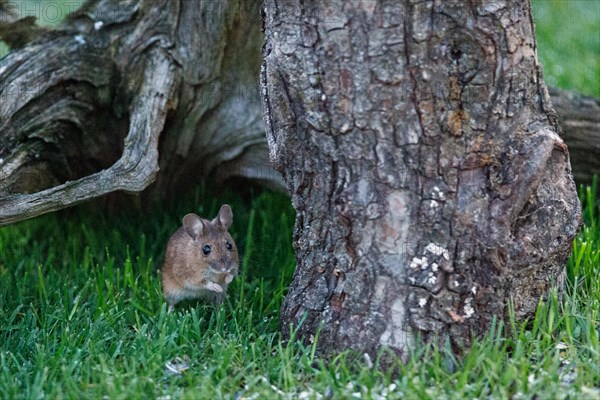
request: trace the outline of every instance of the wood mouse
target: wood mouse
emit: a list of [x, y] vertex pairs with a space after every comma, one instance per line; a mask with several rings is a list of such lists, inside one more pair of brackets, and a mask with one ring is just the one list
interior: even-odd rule
[[183, 225], [169, 238], [161, 274], [163, 293], [171, 312], [176, 303], [183, 300], [200, 298], [216, 303], [222, 302], [225, 297], [228, 285], [237, 274], [239, 265], [238, 251], [234, 242], [228, 231], [231, 226], [233, 217], [232, 211], [229, 205], [225, 204], [221, 207], [217, 216], [211, 221], [204, 219], [193, 213], [185, 215], [183, 219]]

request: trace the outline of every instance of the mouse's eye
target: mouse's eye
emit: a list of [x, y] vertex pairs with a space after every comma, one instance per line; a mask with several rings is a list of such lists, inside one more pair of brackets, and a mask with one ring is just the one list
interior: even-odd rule
[[231, 243], [228, 241], [226, 241], [225, 245], [227, 250], [231, 251], [233, 247]]
[[210, 254], [211, 250], [211, 246], [209, 245], [205, 245], [203, 248], [203, 253], [206, 255]]

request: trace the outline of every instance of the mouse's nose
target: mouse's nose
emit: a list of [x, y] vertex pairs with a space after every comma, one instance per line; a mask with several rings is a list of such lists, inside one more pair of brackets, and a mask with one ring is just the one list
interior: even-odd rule
[[226, 272], [230, 270], [231, 268], [231, 261], [226, 258], [221, 258], [219, 268], [221, 271]]

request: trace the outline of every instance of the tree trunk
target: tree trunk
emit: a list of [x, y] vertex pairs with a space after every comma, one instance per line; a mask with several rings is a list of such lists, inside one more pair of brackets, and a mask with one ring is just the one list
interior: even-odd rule
[[567, 257], [580, 224], [580, 207], [570, 170], [569, 157], [536, 60], [536, 48], [528, 1], [461, 2], [421, 1], [319, 1], [315, 2], [266, 0], [264, 61], [261, 73], [270, 157], [288, 186], [297, 215], [294, 238], [298, 266], [282, 310], [283, 334], [288, 335], [294, 328], [305, 341], [318, 336], [318, 350], [351, 349], [373, 355], [383, 346], [406, 358], [416, 337], [429, 341], [447, 338], [458, 348], [469, 344], [471, 336], [486, 332], [495, 316], [505, 320], [511, 300], [518, 321], [533, 316], [540, 298], [554, 285], [561, 286]]
[[[226, 1], [174, 1], [166, 2], [97, 0], [89, 2], [55, 30], [37, 27], [32, 17], [19, 18], [19, 2], [0, 1], [0, 37], [16, 49], [0, 63], [0, 226], [116, 191], [141, 192], [147, 198], [162, 201], [207, 178], [213, 187], [232, 177], [251, 179], [276, 188], [284, 187], [281, 177], [270, 167], [257, 89], [262, 38], [258, 2]], [[592, 173], [600, 173], [600, 114], [597, 100], [557, 91], [553, 98], [565, 129], [565, 140], [575, 156], [574, 173], [582, 182], [589, 181]]]

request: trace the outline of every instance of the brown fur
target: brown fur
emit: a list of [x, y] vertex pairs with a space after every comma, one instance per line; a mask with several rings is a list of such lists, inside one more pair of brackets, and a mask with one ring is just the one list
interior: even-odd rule
[[[237, 248], [228, 230], [231, 225], [232, 213], [229, 205], [223, 205], [216, 218], [211, 221], [201, 218], [194, 214], [189, 214], [184, 217], [182, 226], [170, 237], [167, 247], [161, 275], [164, 296], [169, 306], [169, 311], [181, 300], [199, 298], [219, 303], [224, 299], [228, 285], [238, 271], [239, 261]], [[208, 255], [204, 254], [203, 249], [204, 245], [210, 245], [211, 251]], [[228, 250], [225, 242], [231, 243], [232, 249]]]

